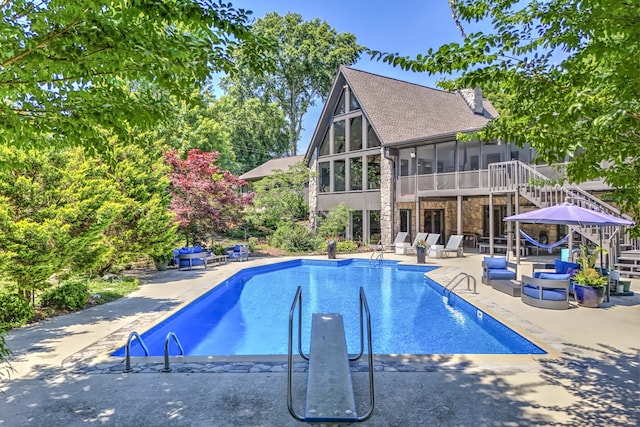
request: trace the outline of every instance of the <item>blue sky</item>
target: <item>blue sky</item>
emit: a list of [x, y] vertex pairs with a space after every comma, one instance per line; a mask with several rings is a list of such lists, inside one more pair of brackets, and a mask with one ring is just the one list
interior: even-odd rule
[[[426, 52], [430, 47], [436, 49], [443, 44], [451, 42], [462, 42], [462, 38], [451, 17], [451, 11], [447, 0], [409, 0], [405, 1], [353, 0], [272, 0], [268, 1], [252, 0], [231, 0], [235, 8], [241, 8], [253, 11], [253, 18], [258, 19], [270, 12], [276, 12], [283, 16], [289, 12], [301, 14], [304, 20], [322, 19], [340, 33], [349, 32], [354, 34], [359, 44], [375, 50], [413, 56]], [[368, 55], [363, 55], [353, 68], [436, 88], [436, 82], [443, 76], [431, 76], [425, 73], [418, 73], [402, 70], [381, 62], [371, 60]], [[302, 121], [304, 129], [298, 148], [298, 154], [304, 154], [321, 112], [322, 105], [317, 105], [309, 110]]]

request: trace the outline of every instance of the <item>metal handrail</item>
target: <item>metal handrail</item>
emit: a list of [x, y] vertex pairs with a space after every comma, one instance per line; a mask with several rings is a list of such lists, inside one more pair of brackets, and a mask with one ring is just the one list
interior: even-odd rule
[[360, 286], [360, 323], [361, 345], [361, 349], [360, 354], [355, 360], [361, 356], [363, 351], [364, 342], [363, 329], [363, 311], [366, 316], [368, 353], [369, 371], [370, 403], [370, 408], [368, 412], [362, 416], [358, 417], [358, 422], [364, 421], [370, 418], [373, 413], [375, 406], [375, 397], [374, 374], [372, 340], [371, 321], [371, 317], [369, 308], [363, 288]]
[[125, 348], [125, 368], [123, 372], [127, 373], [132, 371], [130, 359], [131, 359], [130, 350], [130, 344], [135, 337], [140, 343], [145, 353], [145, 357], [149, 355], [149, 351], [147, 347], [141, 337], [136, 331], [130, 333]]
[[177, 335], [173, 332], [169, 332], [165, 338], [164, 347], [164, 367], [163, 372], [170, 372], [171, 370], [169, 363], [169, 342], [170, 338], [173, 338], [178, 347], [180, 351], [180, 355], [184, 355], [184, 350], [180, 342], [177, 337]]
[[292, 371], [293, 369], [293, 318], [296, 306], [299, 304], [298, 331], [298, 350], [300, 354], [305, 360], [310, 360], [307, 356], [303, 354], [301, 347], [302, 306], [302, 295], [301, 286], [298, 286], [296, 292], [289, 314], [288, 352], [288, 367], [287, 374], [288, 372], [287, 385], [287, 406], [290, 413], [294, 418], [300, 421], [304, 421], [305, 418], [296, 413], [293, 407], [292, 395], [293, 379]]
[[[368, 412], [362, 416], [357, 417], [358, 422], [364, 421], [370, 418], [373, 413], [375, 406], [375, 395], [374, 372], [372, 342], [371, 321], [371, 317], [369, 308], [363, 288], [360, 287], [359, 295], [360, 297], [360, 351], [358, 355], [349, 358], [349, 361], [354, 361], [360, 358], [364, 351], [364, 316], [366, 316], [369, 371], [370, 401], [370, 408]], [[290, 413], [294, 418], [302, 422], [305, 418], [296, 413], [293, 407], [292, 391], [293, 385], [293, 318], [297, 304], [300, 306], [298, 310], [298, 352], [306, 361], [310, 358], [302, 352], [301, 338], [302, 314], [302, 295], [301, 286], [298, 286], [294, 298], [289, 314], [288, 354], [287, 385], [287, 406]]]
[[[469, 274], [465, 272], [460, 272], [452, 279], [449, 282], [443, 289], [442, 295], [445, 296], [446, 291], [448, 290], [450, 294], [462, 281], [465, 277], [467, 280], [467, 290], [471, 290], [470, 287], [470, 281], [473, 281], [473, 293], [476, 294], [476, 287], [477, 283], [475, 278]], [[451, 288], [448, 287], [454, 284]]]
[[370, 261], [374, 261], [376, 259], [380, 261], [383, 260], [384, 252], [384, 245], [380, 239], [375, 246], [373, 251], [370, 257]]

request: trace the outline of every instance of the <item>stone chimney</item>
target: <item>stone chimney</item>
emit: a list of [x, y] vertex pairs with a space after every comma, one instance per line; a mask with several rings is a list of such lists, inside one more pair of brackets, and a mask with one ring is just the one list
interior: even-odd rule
[[475, 114], [483, 115], [484, 111], [482, 99], [482, 92], [481, 88], [477, 87], [474, 89], [460, 89], [459, 92], [465, 101], [471, 109]]

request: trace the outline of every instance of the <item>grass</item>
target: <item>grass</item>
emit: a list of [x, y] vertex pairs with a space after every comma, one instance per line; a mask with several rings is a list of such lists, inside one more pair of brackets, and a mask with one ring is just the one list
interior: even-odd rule
[[[102, 304], [116, 300], [138, 289], [140, 283], [138, 279], [133, 277], [123, 276], [111, 281], [106, 281], [102, 279], [94, 280], [88, 282], [89, 292], [92, 296], [91, 300], [95, 300], [96, 304]], [[99, 298], [92, 297], [99, 294]]]

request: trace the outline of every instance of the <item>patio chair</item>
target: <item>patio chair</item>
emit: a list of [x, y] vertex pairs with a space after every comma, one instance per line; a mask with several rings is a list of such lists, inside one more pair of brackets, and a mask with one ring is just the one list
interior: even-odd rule
[[436, 233], [429, 233], [427, 236], [426, 240], [426, 244], [428, 248], [436, 244], [437, 244], [438, 241], [440, 237], [440, 234]]
[[411, 246], [406, 248], [406, 251], [415, 253], [416, 251], [416, 245], [420, 240], [424, 240], [426, 241], [428, 234], [429, 233], [417, 233], [415, 238]]
[[408, 232], [399, 232], [396, 237], [395, 241], [390, 245], [395, 249], [397, 254], [404, 254], [406, 250], [410, 245], [410, 243], [405, 241], [408, 235]]
[[233, 247], [227, 248], [225, 252], [229, 260], [235, 260], [239, 261], [248, 260], [248, 245], [236, 245]]
[[455, 252], [457, 257], [462, 256], [462, 247], [463, 235], [451, 235], [445, 247], [436, 249], [437, 257], [448, 256], [450, 252]]

